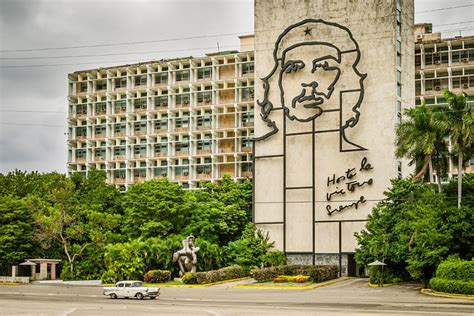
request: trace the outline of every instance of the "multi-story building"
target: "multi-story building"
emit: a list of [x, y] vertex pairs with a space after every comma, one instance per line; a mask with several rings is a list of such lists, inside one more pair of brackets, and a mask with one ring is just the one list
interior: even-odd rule
[[237, 180], [251, 177], [251, 161], [254, 109], [254, 62], [252, 37], [241, 36], [241, 48], [248, 51], [210, 54], [200, 58], [185, 58], [156, 61], [79, 71], [69, 74], [69, 112], [68, 171], [85, 173], [92, 168], [106, 170], [108, 182], [125, 188], [129, 185], [146, 180], [165, 177], [182, 184], [184, 188], [198, 188], [200, 180], [219, 181], [226, 174]]
[[[238, 180], [251, 176], [251, 140], [254, 130], [254, 99], [253, 95], [254, 75], [253, 35], [241, 36], [241, 52], [226, 52], [198, 58], [186, 58], [156, 61], [79, 71], [69, 74], [69, 137], [68, 172], [85, 172], [93, 167], [106, 171], [109, 182], [125, 188], [131, 184], [155, 178], [166, 177], [189, 188], [198, 187], [200, 180], [219, 181], [225, 173]], [[456, 93], [467, 92], [470, 102], [474, 103], [474, 36], [442, 39], [440, 33], [431, 33], [431, 24], [416, 24], [415, 29], [415, 74], [416, 104], [442, 104], [446, 102], [442, 94], [443, 90], [448, 89]], [[457, 173], [456, 162], [451, 162], [450, 175]], [[474, 157], [472, 157], [467, 172], [474, 172]]]
[[[447, 38], [443, 39], [440, 33], [432, 33], [432, 25], [428, 23], [415, 25], [415, 68], [416, 66], [415, 79], [416, 103], [418, 106], [424, 101], [427, 105], [442, 104], [446, 104], [446, 100], [443, 96], [443, 91], [447, 89], [457, 94], [465, 91], [468, 95], [468, 102], [474, 106], [474, 36]], [[457, 175], [457, 161], [450, 161], [449, 176]], [[470, 166], [466, 167], [466, 172], [474, 172], [474, 155], [470, 160]]]

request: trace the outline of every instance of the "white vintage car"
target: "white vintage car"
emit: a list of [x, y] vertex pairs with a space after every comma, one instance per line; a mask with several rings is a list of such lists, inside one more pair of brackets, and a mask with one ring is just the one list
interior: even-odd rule
[[115, 299], [119, 297], [128, 298], [134, 297], [140, 300], [148, 296], [151, 299], [155, 299], [160, 293], [160, 288], [154, 287], [144, 287], [142, 281], [121, 281], [116, 283], [115, 287], [103, 287], [103, 294], [111, 297], [109, 298]]

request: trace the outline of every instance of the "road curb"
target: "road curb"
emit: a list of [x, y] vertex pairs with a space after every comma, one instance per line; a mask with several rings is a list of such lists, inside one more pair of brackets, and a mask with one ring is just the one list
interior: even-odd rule
[[450, 293], [440, 292], [434, 291], [430, 289], [422, 289], [421, 288], [420, 293], [427, 295], [439, 297], [450, 298], [454, 299], [458, 299], [469, 300], [474, 301], [474, 295], [470, 295], [460, 294]]
[[339, 283], [350, 280], [353, 278], [347, 277], [345, 278], [341, 278], [323, 283], [318, 284], [314, 285], [298, 286], [289, 286], [277, 285], [273, 286], [255, 285], [238, 285], [232, 286], [232, 288], [253, 289], [278, 289], [299, 290], [310, 290], [334, 284]]

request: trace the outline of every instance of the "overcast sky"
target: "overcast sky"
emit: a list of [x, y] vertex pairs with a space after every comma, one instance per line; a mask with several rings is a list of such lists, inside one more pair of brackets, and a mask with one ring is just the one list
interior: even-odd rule
[[[0, 0], [0, 174], [17, 169], [31, 171], [49, 172], [53, 171], [66, 172], [67, 154], [66, 132], [67, 128], [67, 74], [79, 70], [170, 57], [201, 56], [208, 52], [217, 51], [217, 45], [223, 50], [238, 49], [238, 34], [253, 34], [253, 0], [177, 0], [173, 1], [149, 0], [134, 1], [129, 0]], [[473, 0], [415, 0], [415, 23], [432, 22], [435, 31], [441, 31], [445, 37], [474, 34], [474, 11]], [[150, 43], [49, 50], [36, 50], [42, 48], [58, 48], [74, 46], [86, 46], [141, 41], [156, 41]], [[157, 40], [182, 38], [182, 40], [157, 42]], [[444, 10], [425, 12], [441, 8], [453, 8]], [[118, 55], [110, 56], [96, 56], [110, 53]], [[26, 59], [33, 57], [56, 57], [50, 58]], [[90, 57], [76, 57], [87, 54]], [[198, 36], [202, 38], [189, 39]]]

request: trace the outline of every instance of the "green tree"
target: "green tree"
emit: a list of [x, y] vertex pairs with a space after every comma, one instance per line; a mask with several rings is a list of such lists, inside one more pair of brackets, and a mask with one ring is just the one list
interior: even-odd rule
[[125, 214], [123, 231], [128, 237], [133, 238], [141, 237], [145, 239], [153, 237], [165, 237], [172, 233], [179, 232], [186, 226], [189, 220], [192, 205], [185, 200], [185, 193], [181, 188], [179, 184], [170, 182], [166, 179], [153, 180], [134, 185], [129, 189], [125, 195], [123, 204]]
[[225, 248], [225, 252], [227, 257], [227, 265], [231, 265], [235, 264], [246, 268], [259, 267], [264, 263], [267, 258], [266, 255], [274, 246], [274, 242], [271, 242], [268, 234], [257, 228], [253, 223], [248, 223], [242, 235], [238, 240], [230, 242]]
[[457, 207], [461, 208], [462, 192], [462, 181], [464, 166], [464, 162], [463, 158], [464, 154], [472, 154], [471, 150], [474, 138], [474, 109], [471, 105], [467, 103], [468, 97], [466, 93], [462, 93], [457, 95], [450, 91], [446, 90], [443, 94], [448, 104], [446, 107], [443, 107], [443, 117], [439, 124], [441, 128], [448, 131], [451, 141], [454, 145], [454, 151], [456, 152], [458, 159], [458, 186]]
[[0, 265], [8, 266], [17, 264], [31, 255], [34, 245], [32, 238], [33, 232], [33, 222], [31, 217], [31, 213], [26, 200], [4, 195], [5, 196], [0, 196]]
[[[422, 183], [413, 183], [404, 179], [399, 180], [392, 180], [392, 188], [385, 193], [386, 199], [380, 202], [374, 207], [364, 230], [355, 234], [359, 247], [356, 252], [356, 259], [359, 264], [365, 265], [377, 259], [384, 261], [394, 277], [406, 278], [406, 271], [413, 278], [422, 280], [426, 286], [438, 264], [452, 254], [457, 254], [463, 258], [472, 257], [472, 251], [474, 242], [472, 225], [473, 217], [472, 208], [464, 207], [460, 209], [450, 203], [450, 198], [444, 194], [435, 192], [429, 185]], [[473, 190], [468, 196], [473, 195]], [[449, 188], [446, 192], [450, 192]]]
[[[405, 157], [411, 160], [409, 164], [417, 163], [420, 158], [423, 162], [417, 171], [413, 178], [414, 182], [421, 180], [428, 169], [432, 170], [433, 158], [436, 157], [435, 166], [437, 172], [438, 186], [438, 190], [441, 191], [441, 177], [446, 163], [447, 145], [445, 139], [445, 130], [440, 125], [438, 121], [439, 117], [438, 113], [439, 111], [437, 107], [428, 107], [424, 102], [422, 105], [414, 108], [406, 109], [404, 112], [406, 120], [398, 125], [396, 129], [396, 154], [397, 158], [401, 158]], [[430, 182], [432, 181], [430, 174]]]

